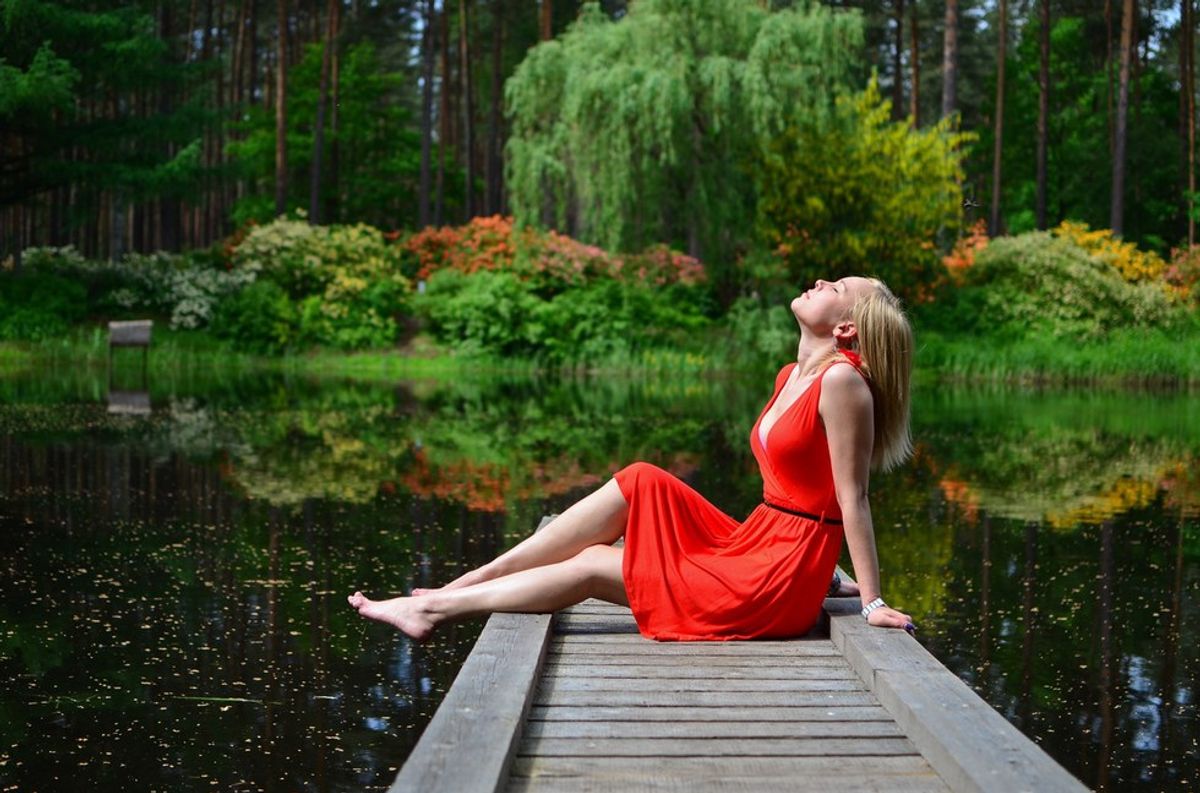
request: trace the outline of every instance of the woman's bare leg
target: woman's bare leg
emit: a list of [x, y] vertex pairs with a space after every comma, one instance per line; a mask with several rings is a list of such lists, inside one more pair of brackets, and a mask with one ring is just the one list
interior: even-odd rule
[[545, 527], [490, 562], [461, 576], [440, 589], [414, 589], [412, 595], [419, 596], [472, 585], [514, 573], [570, 559], [588, 547], [601, 544], [610, 545], [623, 536], [628, 516], [628, 505], [615, 479], [613, 479], [571, 506]]
[[392, 625], [418, 641], [424, 641], [441, 622], [496, 612], [548, 613], [593, 597], [628, 606], [622, 573], [623, 549], [602, 545], [592, 545], [567, 560], [513, 573], [480, 583], [432, 591], [420, 597], [403, 597], [372, 602], [357, 591], [348, 598], [350, 604], [363, 616]]

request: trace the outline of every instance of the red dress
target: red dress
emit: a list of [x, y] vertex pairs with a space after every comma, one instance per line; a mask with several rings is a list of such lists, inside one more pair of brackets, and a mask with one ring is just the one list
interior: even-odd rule
[[777, 376], [774, 395], [751, 430], [751, 446], [764, 480], [764, 502], [813, 516], [804, 518], [760, 503], [742, 523], [729, 517], [673, 475], [651, 464], [638, 462], [614, 474], [629, 506], [622, 574], [632, 611], [643, 636], [660, 640], [725, 640], [796, 637], [807, 632], [816, 622], [840, 552], [843, 537], [826, 436], [818, 412], [822, 380], [829, 366], [772, 425], [765, 449], [759, 437], [759, 426], [797, 364], [789, 364]]

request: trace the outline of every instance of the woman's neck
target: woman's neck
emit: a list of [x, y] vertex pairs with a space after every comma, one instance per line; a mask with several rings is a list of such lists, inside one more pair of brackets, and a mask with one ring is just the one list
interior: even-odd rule
[[814, 369], [832, 353], [836, 350], [836, 342], [832, 337], [820, 339], [807, 336], [802, 333], [798, 346], [797, 357], [798, 368], [801, 378], [812, 374]]

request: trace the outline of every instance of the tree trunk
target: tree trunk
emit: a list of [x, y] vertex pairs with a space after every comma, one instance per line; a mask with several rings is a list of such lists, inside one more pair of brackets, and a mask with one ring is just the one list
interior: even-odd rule
[[545, 41], [553, 38], [553, 0], [541, 0], [540, 5], [540, 25], [539, 36], [541, 41]]
[[920, 124], [920, 61], [918, 11], [918, 5], [917, 0], [911, 0], [910, 51], [912, 83], [910, 101], [910, 114], [913, 128], [919, 128]]
[[440, 227], [444, 222], [445, 178], [445, 165], [446, 151], [449, 146], [452, 115], [450, 108], [452, 93], [450, 89], [450, 63], [449, 8], [444, 0], [439, 20], [440, 49], [441, 55], [441, 80], [438, 117], [439, 125], [438, 156], [435, 191], [434, 216], [434, 223]]
[[1187, 12], [1184, 25], [1185, 37], [1185, 48], [1187, 55], [1186, 83], [1185, 87], [1187, 100], [1187, 137], [1188, 217], [1187, 239], [1189, 247], [1195, 246], [1195, 194], [1196, 190], [1195, 177], [1195, 118], [1196, 114], [1195, 101], [1194, 35], [1194, 15], [1192, 0], [1184, 0], [1184, 5]]
[[1007, 25], [1007, 0], [999, 0], [999, 13], [996, 96], [994, 128], [993, 180], [990, 225], [990, 234], [994, 237], [1001, 233], [1001, 204], [1004, 98]]
[[902, 120], [904, 113], [904, 101], [902, 55], [904, 47], [903, 26], [903, 21], [905, 6], [905, 0], [893, 0], [894, 6], [894, 17], [896, 26], [892, 70], [893, 79], [892, 94], [892, 120]]
[[287, 0], [277, 0], [277, 25], [278, 37], [277, 50], [275, 102], [276, 132], [275, 173], [275, 212], [277, 216], [285, 213], [287, 208], [287, 147], [286, 88], [288, 17]]
[[1049, 70], [1050, 30], [1050, 0], [1040, 0], [1039, 63], [1039, 99], [1037, 127], [1036, 162], [1036, 190], [1035, 209], [1037, 229], [1044, 231], [1047, 227], [1046, 207], [1048, 126], [1050, 80]]
[[1112, 188], [1110, 226], [1115, 235], [1120, 236], [1123, 232], [1123, 201], [1124, 195], [1127, 117], [1129, 98], [1129, 82], [1132, 53], [1132, 42], [1134, 19], [1134, 0], [1124, 0], [1122, 16], [1120, 66], [1117, 109], [1115, 121], [1114, 147], [1112, 165]]
[[335, 43], [336, 20], [339, 0], [329, 0], [327, 8], [327, 24], [319, 83], [313, 141], [313, 151], [310, 175], [309, 218], [310, 225], [320, 225], [322, 221], [321, 193], [322, 163], [325, 144], [325, 119], [328, 100], [332, 51]]
[[435, 57], [435, 37], [436, 9], [435, 0], [426, 0], [425, 17], [422, 40], [422, 90], [421, 113], [421, 152], [418, 209], [418, 228], [426, 228], [431, 222], [431, 197], [433, 84]]
[[464, 199], [465, 221], [475, 217], [474, 184], [476, 180], [474, 150], [474, 108], [472, 78], [470, 64], [469, 29], [468, 4], [467, 0], [459, 0], [460, 18], [460, 57], [461, 79], [463, 94], [463, 144], [465, 171], [464, 180]]
[[957, 111], [958, 36], [958, 0], [946, 0], [945, 18], [944, 22], [943, 79], [942, 116], [946, 118]]
[[1113, 31], [1112, 26], [1112, 0], [1105, 0], [1104, 13], [1106, 28], [1105, 68], [1107, 77], [1106, 84], [1106, 124], [1110, 159], [1113, 155], [1114, 135], [1113, 84], [1114, 80], [1112, 48]]
[[502, 182], [501, 136], [503, 89], [502, 60], [503, 40], [504, 0], [493, 0], [492, 7], [493, 15], [491, 79], [491, 99], [486, 157], [486, 187], [485, 214], [492, 215], [501, 213], [503, 187]]
[[331, 104], [329, 129], [330, 135], [330, 156], [327, 193], [329, 197], [325, 214], [328, 222], [337, 222], [340, 217], [340, 143], [338, 135], [340, 127], [339, 101], [340, 97], [340, 69], [341, 5], [339, 1], [335, 7], [336, 15], [333, 36], [333, 44], [331, 56]]

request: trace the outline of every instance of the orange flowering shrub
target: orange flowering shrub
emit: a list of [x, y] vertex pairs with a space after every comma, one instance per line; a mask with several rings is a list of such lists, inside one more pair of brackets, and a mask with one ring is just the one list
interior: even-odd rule
[[437, 270], [452, 269], [468, 274], [484, 270], [509, 272], [551, 290], [580, 285], [606, 278], [661, 286], [674, 283], [695, 284], [705, 280], [704, 267], [698, 260], [662, 245], [656, 245], [639, 254], [618, 256], [554, 231], [543, 232], [531, 228], [515, 231], [511, 216], [477, 217], [460, 227], [427, 228], [411, 236], [404, 245], [418, 260], [417, 278], [427, 279]]
[[1141, 250], [1133, 243], [1118, 239], [1110, 229], [1090, 230], [1087, 224], [1070, 221], [1065, 221], [1051, 232], [1056, 236], [1067, 239], [1087, 251], [1109, 262], [1127, 282], [1135, 283], [1162, 280], [1167, 266], [1166, 262], [1154, 252]]
[[942, 259], [952, 283], [956, 285], [963, 285], [966, 271], [973, 266], [977, 253], [986, 248], [989, 240], [986, 221], [980, 219], [972, 227], [969, 233], [956, 242], [951, 252]]
[[1200, 280], [1200, 244], [1189, 247], [1181, 247], [1172, 250], [1170, 261], [1164, 272], [1163, 277], [1167, 284], [1178, 293], [1179, 297], [1186, 300], [1195, 294], [1194, 287]]

